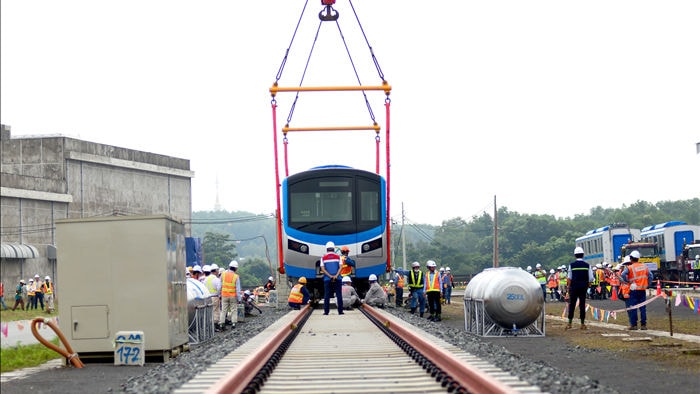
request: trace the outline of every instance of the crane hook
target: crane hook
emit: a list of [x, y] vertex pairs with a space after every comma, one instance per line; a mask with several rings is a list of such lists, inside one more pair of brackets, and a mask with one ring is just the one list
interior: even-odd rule
[[322, 9], [319, 13], [319, 19], [322, 21], [336, 21], [339, 17], [339, 12], [331, 7], [334, 2], [335, 4], [335, 0], [322, 0], [322, 2], [325, 6], [325, 15]]

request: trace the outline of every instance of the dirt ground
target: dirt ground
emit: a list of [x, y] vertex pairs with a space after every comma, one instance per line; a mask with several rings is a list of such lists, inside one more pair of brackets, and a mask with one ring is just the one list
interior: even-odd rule
[[[534, 361], [539, 361], [572, 374], [586, 375], [604, 385], [617, 390], [621, 393], [657, 393], [661, 392], [686, 393], [697, 393], [700, 373], [700, 344], [649, 335], [647, 331], [634, 331], [616, 330], [594, 323], [590, 311], [586, 317], [588, 330], [579, 330], [580, 323], [576, 312], [573, 329], [565, 330], [566, 320], [561, 319], [564, 303], [545, 303], [546, 324], [544, 337], [524, 337], [482, 338], [492, 343], [502, 346], [513, 353]], [[676, 333], [683, 332], [700, 336], [700, 316], [688, 308], [676, 307], [671, 310]], [[660, 299], [647, 306], [648, 324], [650, 330], [669, 331], [669, 320], [665, 303]], [[443, 324], [464, 328], [464, 307], [460, 299], [449, 305], [443, 305]], [[606, 310], [622, 309], [621, 301], [594, 300], [588, 302], [593, 306]], [[621, 329], [628, 325], [627, 315], [623, 313], [616, 319], [607, 322], [619, 325]]]

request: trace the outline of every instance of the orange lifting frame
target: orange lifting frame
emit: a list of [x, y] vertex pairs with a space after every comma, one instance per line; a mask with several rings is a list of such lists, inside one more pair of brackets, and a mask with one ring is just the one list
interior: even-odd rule
[[[391, 90], [391, 86], [384, 80], [381, 85], [367, 86], [332, 86], [324, 87], [320, 86], [314, 87], [279, 87], [276, 81], [269, 90], [272, 97], [273, 139], [274, 139], [277, 209], [277, 227], [278, 235], [277, 240], [279, 264], [278, 271], [284, 275], [281, 230], [282, 232], [281, 217], [280, 185], [277, 144], [277, 124], [276, 109], [277, 107], [275, 97], [279, 92], [317, 92], [340, 91], [384, 91], [387, 97], [387, 102], [385, 103], [387, 119], [386, 120], [386, 156], [387, 208], [387, 226], [389, 229], [391, 224], [390, 217], [390, 155], [389, 151], [390, 109], [390, 101], [388, 100]], [[289, 132], [318, 131], [374, 130], [378, 136], [380, 129], [376, 122], [372, 126], [320, 127], [292, 128], [287, 125], [283, 127], [282, 131], [285, 136]], [[388, 230], [387, 239], [388, 243], [387, 248], [387, 263], [386, 272], [391, 272], [390, 237], [390, 230]], [[287, 177], [288, 175], [288, 169], [286, 161], [286, 142], [285, 145], [285, 171]], [[375, 172], [379, 173], [379, 161]], [[379, 155], [379, 145], [377, 145], [377, 158]]]
[[316, 91], [384, 91], [387, 96], [391, 93], [391, 86], [385, 81], [379, 86], [341, 86], [319, 87], [304, 87], [300, 86], [296, 87], [279, 87], [275, 82], [270, 89], [271, 97], [275, 97], [278, 92], [302, 92], [309, 91], [307, 92]]

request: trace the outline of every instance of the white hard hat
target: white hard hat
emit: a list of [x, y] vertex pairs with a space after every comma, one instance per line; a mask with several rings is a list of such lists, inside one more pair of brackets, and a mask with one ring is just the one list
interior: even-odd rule
[[555, 273], [555, 270], [554, 269], [550, 269], [550, 273], [553, 273], [551, 274]]
[[444, 272], [445, 270], [444, 266], [443, 268], [442, 266], [439, 270], [440, 272]]
[[596, 264], [596, 268], [602, 268], [602, 264], [601, 263], [597, 263], [599, 264]]
[[527, 266], [526, 270], [529, 271], [533, 270], [532, 269], [532, 267], [531, 266]]
[[368, 280], [371, 281], [377, 281], [377, 276], [374, 274], [370, 274]]
[[445, 271], [446, 270], [448, 272], [452, 271], [451, 270], [451, 268], [450, 267], [446, 267]]
[[30, 277], [29, 282], [34, 282], [34, 280], [35, 279], [31, 278]]
[[215, 263], [211, 265], [210, 268], [213, 271], [215, 271], [219, 269], [218, 265]]
[[420, 263], [416, 261], [417, 262], [413, 262], [412, 264], [412, 267], [420, 267]]
[[249, 290], [245, 290], [244, 293], [244, 294], [249, 295], [251, 295], [251, 292]]
[[629, 256], [625, 256], [623, 260], [623, 264], [626, 264], [631, 262], [630, 256], [628, 255]]
[[41, 277], [37, 274], [35, 274], [34, 278], [39, 278]]
[[436, 267], [436, 263], [432, 260], [428, 260], [426, 264], [427, 267]]
[[238, 268], [238, 262], [236, 260], [232, 260], [229, 264], [229, 268]]
[[700, 255], [696, 255], [695, 258], [696, 259], [700, 259]]
[[[342, 282], [345, 283], [351, 283], [352, 281], [350, 277], [351, 276], [345, 276], [342, 278]], [[376, 277], [375, 278], [376, 280]]]
[[330, 241], [328, 241], [325, 246], [327, 250], [330, 249], [335, 249], [335, 245], [334, 242]]
[[211, 272], [211, 266], [209, 265], [204, 265], [202, 268], [203, 271], [206, 272]]
[[393, 280], [389, 280], [389, 283], [394, 283], [394, 281]]
[[593, 265], [592, 270], [596, 271], [594, 270], [597, 270], [597, 268], [598, 267], [594, 266]]
[[537, 263], [536, 266], [536, 268], [540, 268], [543, 266], [539, 263]]
[[630, 258], [640, 259], [640, 255], [639, 251], [635, 250], [630, 253]]
[[202, 267], [198, 265], [195, 265], [193, 268], [193, 272], [200, 272], [201, 274], [202, 270]]
[[26, 284], [25, 283], [24, 279], [20, 279], [20, 283], [22, 284]]
[[268, 281], [273, 281], [273, 277], [271, 276], [269, 276], [268, 279]]
[[574, 255], [579, 254], [584, 254], [584, 251], [582, 247], [576, 247], [574, 251]]
[[51, 280], [50, 276], [47, 276], [43, 279], [47, 280]]

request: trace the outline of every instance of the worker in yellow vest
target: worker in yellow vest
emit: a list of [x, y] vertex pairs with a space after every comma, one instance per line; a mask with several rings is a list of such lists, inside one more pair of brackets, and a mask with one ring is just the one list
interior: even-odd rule
[[50, 315], [54, 309], [54, 287], [50, 277], [46, 275], [42, 288], [44, 295], [44, 299], [46, 303], [46, 310]]

